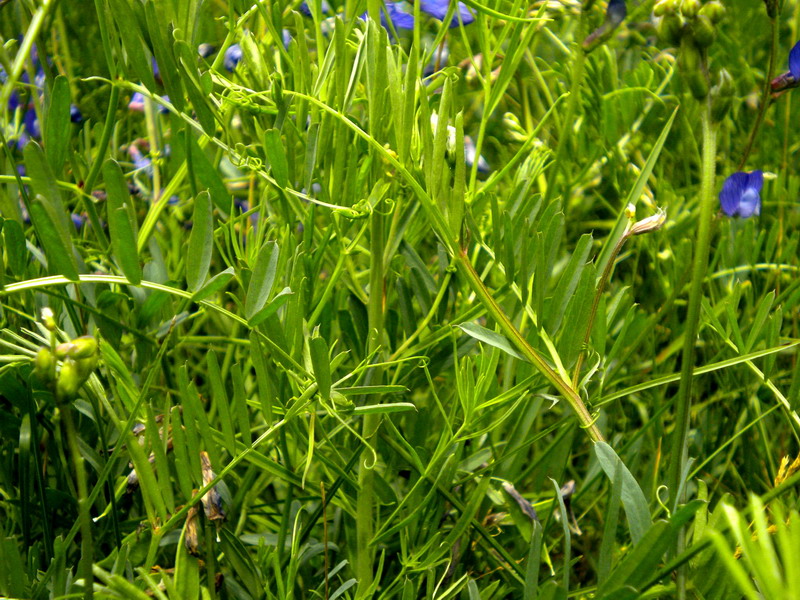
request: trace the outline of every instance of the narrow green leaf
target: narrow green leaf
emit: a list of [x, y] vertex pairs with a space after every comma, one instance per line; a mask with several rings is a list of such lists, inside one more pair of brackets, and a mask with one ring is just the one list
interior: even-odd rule
[[643, 492], [633, 476], [612, 448], [606, 442], [596, 442], [594, 446], [595, 453], [602, 468], [613, 484], [620, 473], [623, 480], [622, 487], [622, 501], [629, 525], [632, 540], [635, 545], [650, 527], [652, 522], [648, 505]]
[[248, 288], [245, 306], [245, 315], [249, 322], [265, 305], [273, 287], [275, 280], [280, 251], [276, 242], [268, 242], [260, 249]]
[[188, 552], [185, 541], [187, 534], [197, 536], [196, 529], [198, 525], [194, 525], [195, 530], [191, 530], [188, 518], [184, 524], [177, 546], [175, 561], [174, 581], [179, 597], [193, 600], [200, 597], [199, 565], [198, 560]]
[[317, 382], [319, 395], [326, 401], [330, 401], [331, 381], [331, 376], [329, 350], [328, 345], [324, 338], [320, 337], [316, 329], [309, 342], [309, 350], [313, 371]]
[[78, 281], [78, 269], [71, 242], [65, 242], [50, 211], [47, 202], [38, 194], [31, 204], [31, 220], [36, 230], [37, 235], [46, 255], [50, 272], [54, 274], [60, 274], [72, 281]]
[[225, 216], [229, 213], [231, 205], [231, 197], [218, 171], [198, 144], [193, 134], [187, 130], [184, 135], [189, 135], [188, 145], [191, 155], [191, 175], [198, 181], [198, 190], [208, 190], [215, 208]]
[[55, 177], [48, 163], [45, 159], [45, 155], [41, 147], [34, 141], [30, 141], [25, 147], [23, 151], [24, 160], [27, 172], [31, 179], [34, 195], [40, 195], [47, 206], [61, 235], [68, 239], [74, 231], [69, 215], [63, 203], [61, 194]]
[[42, 133], [46, 157], [52, 170], [56, 174], [60, 174], [67, 156], [71, 125], [70, 114], [70, 93], [68, 79], [60, 74], [55, 80], [50, 93], [46, 95], [46, 109]]
[[[650, 527], [642, 538], [613, 571], [607, 580], [598, 590], [597, 597], [603, 600], [610, 600], [625, 597], [635, 598], [639, 595], [630, 596], [618, 595], [623, 591], [632, 589], [637, 591], [650, 578], [662, 560], [664, 555], [673, 545], [681, 529], [691, 518], [704, 502], [699, 500], [694, 500], [678, 510], [672, 517], [670, 521], [659, 520]], [[623, 505], [625, 491], [623, 486]]]
[[144, 7], [147, 27], [161, 78], [171, 103], [181, 112], [185, 110], [184, 94], [177, 63], [172, 52], [171, 31], [164, 31], [168, 29], [166, 21], [159, 20], [157, 4], [156, 0], [148, 0]]
[[376, 405], [357, 406], [352, 409], [352, 414], [356, 415], [377, 414], [385, 414], [410, 411], [416, 411], [416, 407], [413, 403], [403, 402], [398, 403], [388, 403]]
[[113, 159], [108, 159], [103, 166], [103, 176], [106, 184], [107, 198], [107, 214], [113, 254], [117, 261], [122, 272], [133, 285], [138, 285], [142, 278], [142, 270], [139, 260], [135, 234], [128, 205], [132, 201], [121, 168]]
[[457, 326], [472, 337], [482, 342], [499, 349], [516, 358], [522, 360], [526, 360], [523, 356], [515, 350], [509, 341], [501, 334], [490, 330], [474, 323], [462, 323]]
[[213, 222], [212, 207], [210, 195], [207, 191], [203, 191], [195, 198], [191, 232], [189, 237], [186, 269], [187, 283], [190, 290], [196, 291], [200, 289], [208, 276], [212, 256], [213, 242]]
[[220, 543], [227, 559], [229, 560], [231, 569], [236, 575], [236, 579], [242, 583], [253, 598], [259, 598], [263, 597], [263, 587], [261, 574], [247, 551], [240, 540], [226, 528], [219, 529]]
[[216, 136], [216, 125], [215, 114], [208, 104], [208, 95], [203, 89], [202, 76], [197, 66], [196, 51], [191, 49], [184, 41], [178, 40], [174, 46], [184, 87], [195, 111], [197, 118], [205, 133], [212, 137]]
[[211, 386], [213, 401], [216, 407], [220, 422], [221, 431], [223, 435], [224, 445], [230, 456], [236, 456], [236, 446], [229, 401], [225, 386], [222, 379], [219, 363], [215, 352], [211, 351], [206, 355], [207, 373]]
[[285, 188], [289, 186], [289, 174], [286, 153], [281, 139], [280, 130], [273, 128], [265, 131], [264, 142], [266, 155], [271, 167], [271, 173], [280, 187]]
[[233, 278], [235, 274], [235, 270], [233, 267], [229, 267], [206, 281], [202, 287], [193, 294], [192, 299], [196, 303], [213, 295], [225, 287]]
[[150, 91], [157, 91], [152, 67], [149, 54], [145, 51], [145, 47], [136, 16], [128, 0], [109, 0], [109, 6], [120, 34], [128, 61], [137, 79], [143, 82]]
[[2, 234], [4, 238], [4, 244], [8, 261], [8, 266], [12, 273], [17, 277], [23, 277], [29, 254], [27, 251], [26, 242], [23, 230], [20, 224], [15, 220], [6, 219], [3, 224]]
[[293, 294], [291, 288], [285, 287], [265, 306], [248, 320], [248, 324], [252, 327], [255, 327], [262, 323], [271, 316], [289, 300]]

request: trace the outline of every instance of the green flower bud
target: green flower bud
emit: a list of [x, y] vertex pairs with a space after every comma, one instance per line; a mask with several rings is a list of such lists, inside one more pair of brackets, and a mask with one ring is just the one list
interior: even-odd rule
[[675, 14], [668, 14], [663, 17], [658, 27], [658, 36], [664, 43], [675, 46], [679, 45], [681, 41], [683, 33], [683, 23], [680, 17]]
[[91, 336], [82, 336], [72, 340], [73, 350], [71, 356], [74, 358], [86, 358], [97, 354], [98, 345], [96, 339]]
[[34, 372], [38, 378], [44, 382], [50, 382], [54, 376], [55, 358], [48, 348], [43, 347], [38, 352], [34, 361]]
[[692, 23], [692, 31], [695, 41], [700, 48], [709, 48], [713, 43], [716, 35], [716, 31], [714, 26], [709, 18], [703, 15], [699, 15]]
[[720, 22], [723, 18], [725, 13], [725, 8], [723, 4], [717, 0], [712, 0], [701, 7], [699, 15], [707, 17], [715, 24]]
[[695, 17], [698, 13], [700, 9], [701, 5], [699, 0], [682, 0], [681, 5], [681, 12], [686, 19], [691, 19]]
[[679, 0], [659, 0], [654, 7], [654, 15], [658, 17], [669, 15], [674, 15], [678, 12], [679, 6]]
[[46, 307], [41, 310], [41, 319], [46, 329], [52, 332], [57, 329], [57, 324], [55, 320], [53, 311], [48, 307]]
[[72, 342], [66, 342], [58, 345], [55, 351], [58, 358], [62, 360], [68, 357], [72, 356], [73, 348]]
[[343, 413], [349, 413], [353, 411], [355, 406], [354, 402], [339, 392], [335, 391], [331, 391], [331, 398], [337, 411]]
[[704, 72], [702, 58], [700, 51], [691, 37], [683, 38], [679, 56], [679, 63], [683, 76], [689, 87], [694, 97], [699, 100], [706, 98], [709, 92], [709, 86], [706, 75]]
[[87, 357], [79, 358], [76, 361], [78, 372], [81, 378], [81, 382], [83, 382], [90, 376], [97, 366], [100, 358], [95, 354], [94, 354]]
[[58, 377], [56, 385], [56, 398], [57, 402], [62, 404], [70, 401], [76, 396], [82, 382], [77, 365], [73, 360], [68, 358], [62, 365]]
[[711, 90], [712, 97], [711, 114], [713, 121], [718, 122], [723, 120], [730, 110], [735, 92], [735, 85], [732, 77], [726, 69], [721, 69], [718, 75], [718, 82]]

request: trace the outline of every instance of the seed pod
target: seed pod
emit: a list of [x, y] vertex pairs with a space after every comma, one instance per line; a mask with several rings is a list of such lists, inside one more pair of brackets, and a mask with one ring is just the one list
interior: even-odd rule
[[56, 385], [56, 396], [57, 402], [61, 404], [69, 402], [76, 396], [81, 384], [82, 380], [79, 374], [77, 364], [73, 360], [68, 358], [63, 364], [59, 373]]
[[43, 347], [38, 352], [34, 361], [34, 372], [38, 378], [44, 382], [49, 382], [52, 380], [54, 373], [55, 360], [52, 354], [48, 348]]

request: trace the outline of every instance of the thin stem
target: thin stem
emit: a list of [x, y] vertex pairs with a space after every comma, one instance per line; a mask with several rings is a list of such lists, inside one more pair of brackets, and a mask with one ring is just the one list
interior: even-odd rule
[[619, 240], [613, 250], [602, 274], [597, 286], [594, 299], [581, 348], [574, 370], [572, 384], [573, 389], [577, 390], [582, 366], [591, 335], [599, 304], [600, 298], [604, 292], [620, 250], [630, 236], [627, 231]]
[[461, 273], [468, 281], [479, 300], [501, 328], [506, 336], [510, 337], [512, 342], [528, 361], [532, 363], [560, 393], [577, 415], [582, 427], [586, 430], [593, 442], [605, 440], [579, 395], [570, 384], [551, 368], [540, 354], [533, 349], [521, 333], [513, 324], [493, 298], [485, 286], [466, 255], [462, 252], [457, 257], [456, 263]]
[[82, 457], [79, 446], [77, 433], [72, 413], [72, 407], [69, 403], [60, 407], [62, 420], [75, 473], [78, 495], [79, 516], [81, 536], [81, 548], [80, 571], [84, 580], [84, 600], [93, 600], [93, 554], [92, 523], [90, 514], [87, 481]]
[[741, 171], [744, 167], [751, 152], [755, 139], [763, 121], [766, 111], [771, 103], [771, 82], [774, 77], [776, 58], [779, 41], [779, 30], [777, 19], [770, 18], [771, 38], [770, 52], [767, 75], [764, 82], [758, 115], [751, 132], [741, 160], [737, 170]]
[[[685, 489], [679, 494], [688, 454], [686, 439], [690, 423], [692, 386], [694, 372], [696, 339], [698, 334], [703, 286], [708, 264], [711, 226], [715, 201], [714, 196], [714, 187], [716, 164], [716, 130], [711, 121], [710, 100], [706, 98], [701, 113], [702, 137], [702, 153], [700, 199], [700, 220], [692, 267], [692, 277], [683, 346], [681, 375], [676, 405], [675, 426], [672, 436], [672, 449], [670, 457], [669, 486], [672, 507], [684, 501]], [[685, 573], [678, 572], [678, 589], [679, 597], [685, 597]], [[677, 554], [681, 552], [685, 544], [684, 535], [680, 534], [677, 546]]]
[[[373, 549], [370, 544], [374, 534], [373, 512], [375, 504], [374, 481], [374, 472], [375, 464], [367, 465], [366, 459], [360, 463], [358, 472], [359, 490], [357, 501], [356, 529], [357, 553], [356, 574], [359, 582], [357, 598], [367, 598], [373, 582]], [[368, 312], [369, 335], [367, 352], [372, 355], [379, 349], [383, 335], [384, 317], [384, 271], [383, 258], [385, 247], [384, 222], [385, 217], [380, 205], [375, 207], [370, 217], [370, 282]], [[363, 440], [374, 440], [372, 444], [377, 444], [377, 439], [374, 435], [380, 423], [380, 416], [376, 414], [368, 414], [363, 417], [362, 428]], [[370, 384], [380, 384], [381, 371], [376, 367], [371, 371]]]
[[[581, 7], [579, 18], [577, 37], [573, 45], [577, 54], [573, 59], [570, 87], [570, 95], [568, 99], [565, 115], [559, 135], [558, 144], [555, 157], [556, 175], [565, 176], [568, 161], [564, 160], [571, 139], [570, 130], [574, 125], [575, 115], [580, 99], [580, 91], [583, 81], [585, 70], [586, 53], [581, 44], [582, 40], [586, 37], [588, 5]], [[547, 186], [546, 199], [548, 203], [554, 196], [556, 189], [557, 177]], [[569, 201], [569, 187], [565, 186], [566, 193], [563, 194], [564, 210], [566, 211]]]

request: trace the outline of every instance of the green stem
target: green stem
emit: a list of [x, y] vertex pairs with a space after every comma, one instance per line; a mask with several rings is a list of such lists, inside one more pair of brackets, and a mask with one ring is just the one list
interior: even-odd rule
[[[366, 459], [360, 463], [358, 472], [359, 488], [357, 503], [356, 529], [357, 547], [356, 575], [359, 582], [357, 598], [367, 598], [373, 583], [373, 549], [370, 545], [374, 534], [374, 526], [373, 513], [375, 504], [374, 483], [374, 464], [367, 466]], [[370, 282], [368, 312], [368, 354], [372, 355], [379, 349], [383, 335], [384, 321], [384, 266], [383, 259], [385, 247], [384, 216], [380, 202], [370, 215]], [[363, 417], [362, 428], [363, 440], [374, 439], [377, 444], [377, 439], [374, 435], [380, 423], [380, 416], [376, 414], [368, 414]], [[380, 384], [381, 374], [377, 368], [372, 371], [371, 384]]]
[[737, 170], [741, 171], [744, 167], [751, 152], [755, 139], [763, 121], [766, 112], [771, 102], [771, 82], [774, 77], [777, 51], [779, 40], [779, 29], [777, 21], [774, 17], [770, 19], [771, 35], [771, 42], [768, 69], [764, 83], [758, 115], [750, 134], [745, 150]]
[[[684, 501], [685, 491], [678, 493], [682, 483], [683, 474], [688, 457], [687, 436], [690, 423], [692, 386], [695, 360], [695, 348], [699, 325], [703, 285], [707, 269], [710, 244], [711, 225], [715, 203], [714, 192], [716, 162], [716, 130], [711, 121], [710, 100], [706, 98], [701, 113], [702, 137], [702, 153], [700, 199], [700, 221], [692, 267], [692, 277], [683, 346], [681, 375], [676, 405], [675, 426], [672, 436], [672, 450], [670, 455], [669, 486], [672, 507]], [[685, 573], [678, 572], [678, 589], [679, 597], [685, 597]], [[680, 534], [677, 546], [677, 554], [681, 552], [685, 544], [684, 535]]]
[[75, 473], [78, 495], [79, 516], [81, 535], [81, 548], [80, 571], [84, 580], [84, 600], [93, 600], [93, 554], [92, 525], [86, 475], [78, 441], [78, 437], [72, 413], [72, 408], [71, 404], [64, 404], [60, 410], [70, 453]]
[[629, 233], [626, 232], [616, 244], [606, 265], [597, 286], [594, 299], [581, 348], [574, 370], [572, 383], [572, 387], [577, 390], [580, 379], [580, 373], [590, 339], [600, 300], [609, 279], [619, 252], [629, 237]]
[[[580, 89], [582, 85], [585, 71], [586, 54], [581, 44], [586, 35], [587, 23], [586, 15], [588, 7], [582, 7], [580, 12], [577, 37], [574, 44], [576, 55], [573, 60], [570, 87], [570, 95], [567, 101], [567, 105], [559, 136], [555, 159], [556, 175], [552, 183], [548, 185], [546, 193], [546, 204], [554, 197], [558, 175], [565, 176], [568, 160], [564, 160], [572, 138], [570, 130], [574, 125], [575, 115], [580, 99]], [[569, 186], [565, 183], [563, 198], [565, 213], [569, 202]]]
[[604, 441], [603, 437], [579, 395], [568, 382], [555, 372], [538, 352], [533, 348], [505, 314], [485, 286], [466, 255], [463, 251], [457, 256], [456, 264], [460, 272], [467, 280], [480, 301], [485, 307], [488, 312], [527, 360], [533, 364], [560, 393], [577, 415], [582, 427], [586, 430], [593, 442]]

